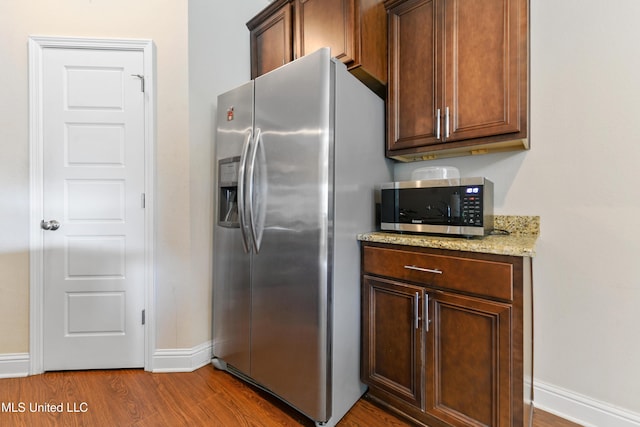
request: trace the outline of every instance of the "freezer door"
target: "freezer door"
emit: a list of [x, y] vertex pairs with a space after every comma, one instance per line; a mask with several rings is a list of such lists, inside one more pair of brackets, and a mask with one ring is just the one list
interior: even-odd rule
[[330, 418], [328, 371], [328, 293], [329, 289], [328, 264], [330, 259], [332, 166], [330, 162], [333, 136], [330, 130], [331, 106], [331, 62], [327, 48], [259, 77], [255, 82], [255, 134], [260, 133], [255, 152], [255, 164], [251, 165], [253, 181], [253, 223], [260, 245], [252, 265], [252, 334], [251, 377], [311, 418], [320, 421]]
[[[250, 374], [250, 303], [251, 299], [250, 288], [250, 254], [246, 253], [240, 228], [220, 226], [219, 218], [215, 218], [214, 225], [213, 301], [213, 354], [246, 375]], [[220, 160], [241, 157], [247, 143], [252, 135], [253, 115], [253, 81], [219, 96], [218, 101], [217, 125], [215, 141], [215, 166], [219, 165]], [[220, 186], [229, 184], [216, 183], [216, 200], [220, 200], [220, 191], [226, 191]], [[220, 215], [220, 210], [216, 208], [216, 215]]]

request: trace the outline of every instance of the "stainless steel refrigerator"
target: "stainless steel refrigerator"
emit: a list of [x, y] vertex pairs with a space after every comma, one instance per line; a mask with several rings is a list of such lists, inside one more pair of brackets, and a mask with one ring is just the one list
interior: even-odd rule
[[384, 102], [350, 74], [342, 63], [330, 58], [330, 51], [325, 48], [272, 71], [218, 97], [215, 147], [217, 166], [217, 216], [214, 231], [213, 312], [213, 364], [267, 390], [319, 424], [334, 425], [364, 393], [366, 387], [359, 381], [360, 351], [360, 254], [356, 234], [375, 229], [374, 185], [391, 179], [390, 165], [384, 157]]

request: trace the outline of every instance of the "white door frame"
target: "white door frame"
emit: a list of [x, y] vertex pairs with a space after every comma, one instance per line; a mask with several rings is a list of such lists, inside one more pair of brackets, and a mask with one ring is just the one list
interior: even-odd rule
[[43, 373], [43, 325], [44, 297], [43, 262], [44, 242], [40, 222], [43, 217], [43, 115], [42, 83], [43, 71], [43, 49], [65, 48], [119, 50], [130, 50], [143, 52], [145, 88], [145, 113], [144, 117], [145, 141], [145, 192], [146, 196], [145, 217], [145, 277], [144, 281], [145, 295], [145, 344], [144, 369], [150, 372], [153, 368], [152, 358], [155, 347], [155, 215], [154, 211], [155, 199], [155, 50], [152, 40], [142, 39], [103, 39], [29, 36], [29, 94], [30, 195], [30, 375]]

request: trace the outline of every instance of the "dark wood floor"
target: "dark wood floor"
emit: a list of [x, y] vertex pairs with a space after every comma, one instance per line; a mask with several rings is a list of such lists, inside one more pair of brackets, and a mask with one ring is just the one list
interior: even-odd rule
[[[23, 378], [0, 379], [0, 426], [20, 427], [61, 426], [130, 426], [134, 427], [187, 426], [205, 426], [295, 427], [313, 424], [269, 395], [246, 384], [226, 373], [207, 366], [190, 373], [153, 374], [139, 370], [55, 372]], [[339, 423], [340, 427], [405, 427], [411, 426], [362, 398]], [[578, 425], [538, 410], [534, 419], [534, 427], [574, 427]]]

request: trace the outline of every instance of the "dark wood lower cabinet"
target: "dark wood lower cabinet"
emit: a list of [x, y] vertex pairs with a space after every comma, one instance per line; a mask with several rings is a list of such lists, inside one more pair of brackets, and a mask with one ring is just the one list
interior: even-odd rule
[[417, 320], [424, 300], [424, 288], [366, 276], [364, 276], [364, 312], [369, 314], [363, 318], [364, 324], [363, 343], [368, 350], [363, 366], [363, 376], [367, 378], [368, 384], [386, 392], [417, 408], [423, 408], [423, 375], [421, 367], [423, 363], [424, 351], [424, 333]]
[[[362, 280], [362, 380], [369, 385], [369, 398], [419, 425], [438, 426], [529, 426], [531, 394], [531, 358], [531, 280], [529, 258], [469, 253], [365, 243], [363, 247]], [[502, 281], [492, 288], [486, 286], [491, 280]], [[508, 298], [495, 298], [496, 293]]]
[[510, 331], [511, 309], [510, 305], [446, 293], [434, 294], [431, 303], [432, 324], [427, 345], [427, 398], [426, 413], [455, 426], [483, 425], [487, 426], [510, 425], [510, 406], [499, 403], [511, 401], [510, 375], [511, 371], [511, 347]]

